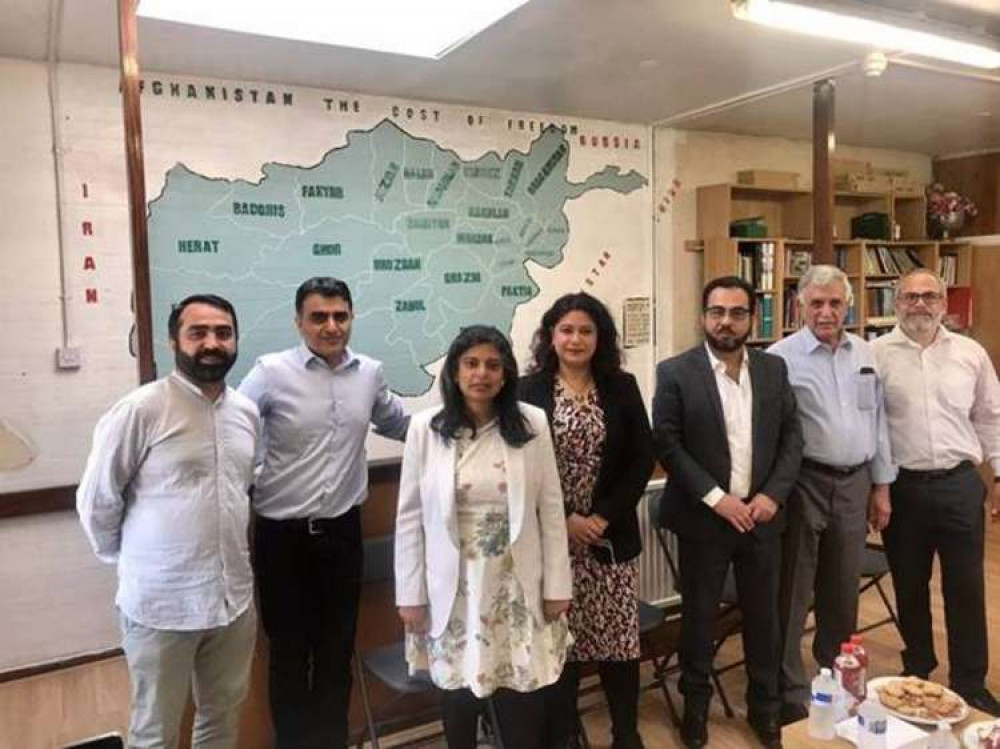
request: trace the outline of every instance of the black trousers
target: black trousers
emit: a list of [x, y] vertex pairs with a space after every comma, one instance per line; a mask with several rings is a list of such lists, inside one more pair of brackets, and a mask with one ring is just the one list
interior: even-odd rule
[[775, 715], [780, 707], [778, 680], [781, 657], [780, 628], [778, 610], [781, 547], [779, 534], [771, 533], [762, 539], [755, 533], [734, 533], [712, 540], [679, 538], [679, 551], [682, 603], [680, 663], [681, 667], [680, 690], [691, 704], [707, 704], [712, 694], [711, 680], [714, 652], [714, 640], [721, 596], [729, 566], [733, 566], [742, 616], [742, 633], [748, 683], [746, 698], [749, 711], [756, 716]]
[[351, 661], [355, 637], [363, 560], [360, 512], [357, 507], [338, 518], [314, 522], [311, 528], [306, 520], [277, 521], [258, 517], [255, 524], [255, 565], [263, 625], [269, 641], [269, 695], [276, 749], [345, 749], [348, 739], [348, 711], [352, 680]]
[[[521, 693], [506, 689], [499, 689], [491, 697], [503, 743], [505, 749], [547, 749], [543, 737], [545, 718], [545, 699], [543, 690]], [[488, 710], [487, 700], [478, 698], [468, 689], [442, 690], [441, 703], [445, 737], [448, 749], [476, 749], [478, 716]]]
[[[613, 747], [635, 747], [642, 746], [638, 731], [639, 660], [603, 661], [597, 662], [599, 676], [608, 704], [612, 727]], [[581, 662], [567, 661], [559, 680], [546, 690], [546, 711], [547, 733], [546, 749], [564, 749], [578, 732], [578, 719], [577, 700], [580, 680]]]
[[933, 642], [929, 586], [935, 553], [939, 556], [947, 632], [950, 686], [962, 694], [983, 689], [988, 666], [988, 655], [984, 584], [985, 486], [975, 469], [968, 463], [949, 475], [931, 475], [902, 470], [891, 488], [892, 512], [890, 523], [882, 534], [891, 571], [905, 649], [902, 656], [906, 672], [926, 677], [938, 666]]

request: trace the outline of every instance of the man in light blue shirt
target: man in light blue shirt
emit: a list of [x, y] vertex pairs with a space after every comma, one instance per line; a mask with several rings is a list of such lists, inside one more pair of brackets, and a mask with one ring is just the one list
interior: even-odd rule
[[810, 605], [814, 603], [816, 628], [812, 651], [818, 665], [830, 668], [841, 646], [856, 629], [858, 592], [868, 523], [879, 532], [888, 522], [890, 509], [888, 487], [896, 475], [891, 461], [882, 383], [876, 370], [874, 352], [863, 339], [844, 330], [844, 320], [854, 299], [850, 281], [840, 268], [816, 264], [799, 280], [798, 297], [806, 327], [772, 346], [769, 351], [785, 359], [797, 403], [805, 443], [800, 474], [788, 506], [788, 523], [783, 541], [782, 581], [780, 602], [784, 644], [782, 668], [783, 720], [788, 723], [805, 716], [810, 687], [801, 656], [801, 639]]
[[371, 424], [382, 435], [403, 441], [410, 418], [400, 400], [388, 389], [381, 364], [348, 348], [354, 312], [350, 290], [342, 280], [319, 276], [305, 281], [295, 293], [296, 322], [303, 344], [259, 359], [238, 389], [259, 406], [263, 427], [262, 452], [254, 491], [255, 527], [255, 562], [263, 623], [270, 645], [269, 690], [276, 749], [344, 749], [347, 745], [351, 668], [361, 582], [363, 551], [359, 508], [367, 496], [368, 478], [365, 444]]
[[256, 625], [247, 534], [250, 511], [249, 494], [260, 422], [255, 405], [225, 384], [225, 376], [236, 359], [236, 317], [230, 302], [213, 295], [193, 295], [175, 305], [167, 324], [176, 362], [175, 372], [128, 393], [101, 418], [95, 429], [92, 450], [77, 492], [77, 509], [85, 532], [100, 560], [118, 565], [119, 586], [116, 601], [120, 614], [122, 643], [133, 687], [128, 746], [133, 749], [175, 749], [179, 746], [182, 716], [192, 685], [196, 710], [191, 744], [194, 749], [236, 749], [241, 705], [248, 689]]

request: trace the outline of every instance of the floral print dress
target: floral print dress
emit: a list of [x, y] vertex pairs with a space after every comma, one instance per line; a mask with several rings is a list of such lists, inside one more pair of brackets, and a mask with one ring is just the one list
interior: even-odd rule
[[449, 690], [467, 688], [480, 698], [491, 694], [500, 687], [526, 693], [554, 683], [561, 673], [572, 638], [564, 616], [551, 623], [536, 622], [526, 603], [523, 590], [515, 575], [511, 550], [504, 444], [495, 421], [477, 431], [475, 440], [467, 430], [457, 441], [455, 504], [461, 556], [457, 594], [447, 626], [439, 637], [407, 634], [406, 655], [411, 671], [428, 670], [436, 686]]
[[[640, 657], [638, 617], [638, 560], [609, 564], [599, 562], [589, 547], [571, 544], [571, 562], [573, 574], [573, 600], [569, 613], [569, 625], [576, 642], [568, 659], [576, 661], [634, 660]], [[605, 438], [604, 414], [596, 388], [583, 397], [575, 397], [556, 378], [554, 393], [553, 427], [555, 448], [562, 487], [568, 510], [583, 515], [590, 514]]]

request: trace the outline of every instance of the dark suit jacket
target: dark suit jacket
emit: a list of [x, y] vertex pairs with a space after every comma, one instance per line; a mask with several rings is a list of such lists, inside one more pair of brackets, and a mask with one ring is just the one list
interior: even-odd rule
[[[654, 436], [657, 454], [669, 477], [661, 504], [661, 523], [679, 534], [709, 540], [738, 532], [701, 500], [715, 485], [728, 492], [731, 467], [723, 410], [714, 373], [704, 344], [699, 345], [658, 365], [653, 411]], [[797, 477], [802, 454], [803, 440], [794, 397], [788, 378], [785, 362], [779, 357], [748, 347], [752, 398], [752, 457], [750, 497], [762, 492], [783, 506]], [[758, 525], [753, 531], [762, 539], [779, 536], [786, 512], [782, 508], [768, 524]]]
[[[642, 546], [635, 508], [644, 491], [654, 466], [653, 442], [648, 417], [635, 378], [630, 374], [621, 372], [597, 382], [597, 389], [603, 410], [606, 435], [593, 496], [592, 512], [606, 519], [609, 525], [604, 535], [612, 544], [617, 563], [639, 556]], [[520, 378], [519, 398], [544, 409], [551, 423], [554, 407], [554, 375], [540, 372]]]

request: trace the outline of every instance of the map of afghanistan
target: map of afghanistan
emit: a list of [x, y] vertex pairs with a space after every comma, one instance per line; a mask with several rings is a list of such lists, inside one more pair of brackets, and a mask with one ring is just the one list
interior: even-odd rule
[[461, 327], [474, 323], [491, 324], [510, 334], [515, 308], [535, 297], [539, 289], [527, 270], [529, 261], [549, 269], [561, 263], [570, 230], [564, 209], [567, 202], [597, 188], [628, 194], [648, 183], [642, 174], [609, 166], [578, 184], [567, 181], [569, 144], [562, 130], [549, 126], [524, 153], [512, 150], [502, 157], [493, 151], [471, 162], [429, 140], [412, 136], [386, 119], [371, 129], [350, 131], [345, 145], [330, 151], [313, 167], [266, 163], [260, 182], [206, 178], [179, 163], [168, 172], [162, 193], [150, 203], [149, 239], [156, 364], [161, 375], [174, 366], [165, 328], [169, 306], [192, 293], [217, 293], [233, 302], [240, 322], [240, 356], [229, 380], [237, 384], [259, 355], [295, 345], [299, 339], [293, 324], [295, 288], [308, 277], [324, 274], [344, 279], [352, 290], [355, 314], [351, 348], [383, 361], [389, 386], [403, 397], [426, 393], [434, 380], [424, 368], [444, 355]]

